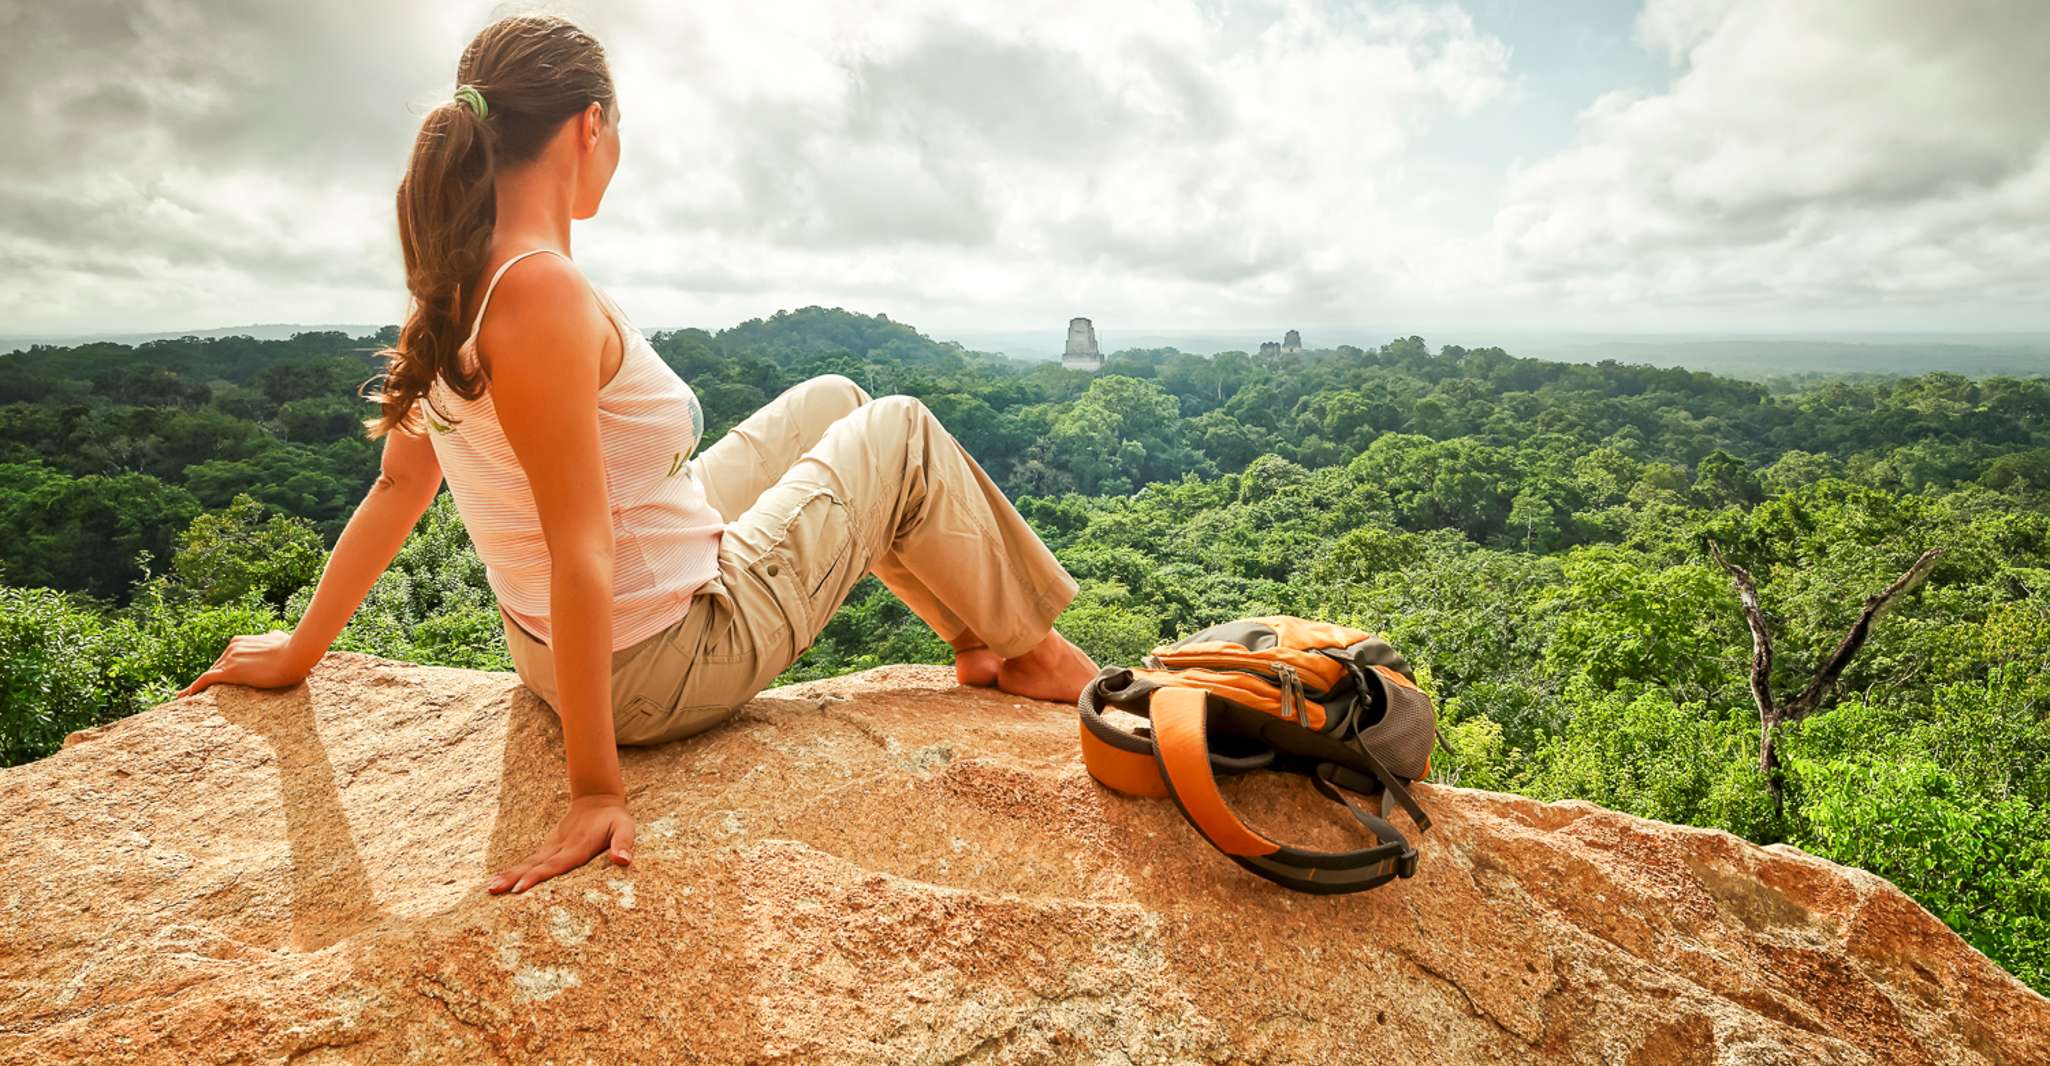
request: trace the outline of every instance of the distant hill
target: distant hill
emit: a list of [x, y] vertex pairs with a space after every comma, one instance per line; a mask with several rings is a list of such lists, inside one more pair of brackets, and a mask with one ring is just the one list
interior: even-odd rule
[[[1263, 341], [1281, 341], [1285, 328], [1267, 330], [1239, 329], [1183, 330], [1129, 329], [1094, 321], [1099, 344], [1104, 352], [1172, 347], [1187, 353], [1207, 355], [1230, 350], [1257, 352]], [[1066, 322], [1050, 329], [998, 331], [933, 331], [934, 336], [956, 341], [973, 350], [1001, 353], [1019, 360], [1059, 360], [1066, 346]], [[1340, 343], [1353, 343], [1370, 348], [1401, 334], [1395, 331], [1374, 332], [1361, 330], [1325, 333], [1305, 327], [1301, 331], [1306, 342], [1314, 348], [1334, 347]]]
[[1963, 343], [1952, 339], [1815, 340], [1801, 339], [1603, 340], [1532, 340], [1506, 348], [1516, 355], [1558, 361], [1596, 363], [1606, 360], [1712, 372], [1721, 375], [1754, 379], [1810, 374], [1871, 374], [1902, 376], [1944, 371], [1972, 377], [2050, 375], [2050, 337], [2010, 335]]
[[306, 324], [296, 323], [262, 323], [246, 325], [184, 330], [132, 333], [89, 333], [60, 335], [0, 334], [0, 353], [10, 353], [37, 344], [74, 346], [97, 342], [107, 342], [134, 345], [153, 340], [176, 339], [188, 336], [210, 338], [245, 335], [257, 340], [289, 340], [295, 333], [338, 331], [353, 336], [367, 336], [377, 333], [381, 325], [357, 323]]
[[283, 338], [257, 339], [232, 330], [209, 336], [183, 335], [134, 343], [99, 341], [16, 349], [1, 356], [0, 403], [21, 400], [38, 402], [53, 392], [64, 393], [81, 382], [122, 395], [129, 402], [146, 402], [152, 388], [169, 388], [176, 380], [195, 385], [209, 381], [248, 382], [283, 364], [302, 364], [340, 357], [366, 372], [376, 368], [374, 330], [359, 326], [355, 335], [340, 330], [326, 331], [300, 326]]
[[[1871, 374], [1902, 377], [1944, 370], [1973, 377], [2050, 375], [2050, 335], [2012, 334], [1963, 339], [1953, 335], [1920, 338], [1897, 335], [1791, 337], [1787, 338], [1635, 337], [1446, 330], [1425, 333], [1431, 344], [1454, 343], [1467, 347], [1498, 346], [1513, 355], [1561, 362], [1641, 364], [1689, 369], [1754, 380], [1813, 374]], [[1228, 350], [1257, 351], [1262, 341], [1281, 340], [1283, 330], [1123, 330], [1097, 321], [1098, 338], [1104, 352], [1171, 347], [1196, 355]], [[947, 336], [971, 348], [1028, 360], [1058, 360], [1065, 343], [1065, 329], [952, 332]], [[1395, 331], [1305, 326], [1302, 339], [1314, 351], [1350, 344], [1370, 350], [1405, 334]]]
[[[1453, 343], [1467, 347], [1498, 346], [1515, 356], [1565, 362], [1641, 364], [1703, 371], [1752, 380], [1828, 374], [1914, 375], [1942, 371], [1975, 377], [2050, 375], [2050, 334], [1811, 335], [1782, 337], [1640, 336], [1444, 330], [1424, 334], [1432, 344]], [[820, 307], [784, 311], [717, 331], [731, 346], [748, 349], [756, 339], [786, 350], [845, 344], [850, 322], [858, 322], [862, 351], [918, 342], [954, 342], [971, 351], [998, 353], [1023, 361], [1059, 360], [1065, 341], [1065, 324], [1042, 330], [919, 331], [880, 315], [832, 314]], [[136, 345], [153, 340], [247, 336], [259, 341], [289, 339], [296, 333], [335, 331], [354, 337], [373, 336], [382, 326], [369, 324], [264, 323], [203, 329], [116, 334], [0, 335], [0, 353], [10, 353], [34, 344], [76, 346], [99, 342]], [[1257, 351], [1262, 341], [1281, 340], [1284, 329], [1121, 329], [1114, 323], [1096, 322], [1098, 338], [1104, 352], [1165, 348], [1206, 355], [1228, 350]], [[1307, 347], [1325, 351], [1347, 343], [1370, 350], [1404, 335], [1401, 331], [1311, 325], [1301, 328]]]

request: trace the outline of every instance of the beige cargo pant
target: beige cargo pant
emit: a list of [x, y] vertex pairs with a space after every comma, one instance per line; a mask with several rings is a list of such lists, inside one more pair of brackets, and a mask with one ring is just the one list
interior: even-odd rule
[[[719, 574], [696, 592], [684, 617], [664, 631], [614, 653], [612, 690], [617, 741], [626, 745], [659, 743], [704, 731], [725, 721], [807, 650], [862, 576], [872, 572], [941, 637], [951, 641], [970, 629], [1000, 656], [1018, 656], [1041, 642], [1079, 587], [980, 466], [919, 399], [899, 394], [875, 399], [845, 375], [827, 374], [793, 385], [737, 426], [686, 466], [726, 522], [719, 553]], [[512, 659], [523, 682], [553, 708], [559, 706], [552, 652], [501, 611]]]

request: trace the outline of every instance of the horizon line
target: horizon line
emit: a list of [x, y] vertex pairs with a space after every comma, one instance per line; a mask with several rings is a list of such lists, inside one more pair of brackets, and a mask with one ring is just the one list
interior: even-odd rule
[[[1823, 337], [1906, 338], [1974, 338], [2050, 342], [2050, 330], [1919, 330], [1836, 328], [1706, 330], [1598, 329], [1519, 326], [1473, 326], [1436, 329], [1311, 323], [1274, 329], [1258, 326], [1116, 325], [1108, 328], [1111, 334], [1195, 335], [1240, 333], [1254, 336], [1273, 331], [1277, 340], [1290, 328], [1306, 334], [1312, 331], [1376, 334], [1394, 339], [1467, 334], [1562, 338], [1643, 339], [1707, 339], [1724, 340]], [[10, 341], [75, 342], [130, 336], [174, 337], [210, 333], [233, 335], [233, 330], [299, 328], [302, 332], [361, 330], [364, 336], [401, 323], [275, 321], [199, 327], [129, 328], [67, 332], [0, 330], [0, 337]], [[947, 334], [1064, 334], [1067, 323], [1043, 326], [982, 326], [927, 328], [886, 315], [890, 320], [936, 340], [944, 340]], [[771, 315], [760, 315], [712, 329], [701, 325], [660, 325], [648, 327], [649, 333], [699, 329], [714, 333], [751, 321], [768, 319]], [[1090, 318], [1100, 333], [1107, 328]]]

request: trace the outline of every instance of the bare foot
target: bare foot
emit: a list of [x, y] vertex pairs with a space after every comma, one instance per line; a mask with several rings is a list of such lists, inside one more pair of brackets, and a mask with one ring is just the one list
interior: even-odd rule
[[997, 672], [997, 685], [1001, 690], [1028, 698], [1070, 703], [1076, 702], [1085, 686], [1100, 672], [1099, 668], [1081, 649], [1054, 630], [1036, 646], [1023, 655], [1002, 660]]
[[980, 638], [970, 631], [950, 642], [956, 652], [955, 663], [958, 682], [963, 685], [985, 687], [993, 686], [997, 683], [999, 668], [1002, 658], [985, 644]]

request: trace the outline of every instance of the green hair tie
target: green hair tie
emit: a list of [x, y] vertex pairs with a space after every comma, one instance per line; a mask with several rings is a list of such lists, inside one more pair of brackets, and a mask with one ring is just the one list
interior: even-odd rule
[[488, 107], [481, 92], [474, 85], [464, 84], [456, 89], [454, 95], [455, 99], [468, 105], [478, 119], [482, 120], [488, 114]]

